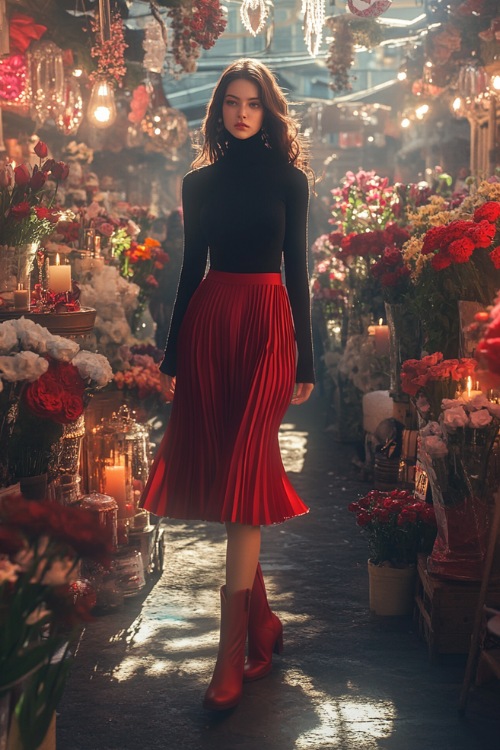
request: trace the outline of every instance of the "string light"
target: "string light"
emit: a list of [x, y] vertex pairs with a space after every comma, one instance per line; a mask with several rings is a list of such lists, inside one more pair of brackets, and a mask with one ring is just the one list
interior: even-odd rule
[[325, 0], [303, 0], [301, 12], [304, 14], [304, 40], [309, 53], [313, 57], [317, 56], [321, 45], [323, 29], [325, 22]]
[[265, 0], [243, 0], [240, 9], [240, 17], [243, 25], [250, 34], [254, 37], [263, 30], [268, 16], [268, 7]]
[[400, 124], [401, 124], [401, 127], [405, 129], [409, 127], [411, 123], [410, 119], [407, 117], [403, 117]]
[[402, 70], [400, 70], [397, 74], [397, 79], [400, 81], [404, 81], [407, 79], [407, 75], [406, 71]]

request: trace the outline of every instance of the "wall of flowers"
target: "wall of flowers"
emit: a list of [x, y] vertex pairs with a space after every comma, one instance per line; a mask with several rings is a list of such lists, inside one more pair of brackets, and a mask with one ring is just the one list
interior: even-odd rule
[[[330, 403], [327, 425], [337, 439], [351, 443], [359, 449], [353, 460], [364, 479], [374, 484], [375, 490], [350, 508], [369, 541], [375, 564], [400, 568], [425, 553], [427, 572], [445, 579], [480, 581], [494, 499], [500, 476], [498, 434], [500, 411], [498, 384], [498, 291], [500, 287], [500, 178], [470, 179], [461, 191], [454, 193], [451, 178], [437, 168], [430, 183], [394, 184], [370, 171], [347, 172], [340, 187], [331, 188], [329, 228], [313, 242], [314, 271], [312, 275], [313, 319], [319, 358], [320, 383]], [[412, 551], [410, 561], [403, 542], [407, 534]], [[430, 546], [428, 524], [437, 524]]]

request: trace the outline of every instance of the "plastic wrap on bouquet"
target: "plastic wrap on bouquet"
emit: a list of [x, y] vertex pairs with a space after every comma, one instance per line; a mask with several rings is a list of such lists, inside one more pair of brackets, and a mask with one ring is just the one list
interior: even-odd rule
[[487, 546], [491, 507], [491, 495], [488, 485], [488, 466], [492, 447], [498, 432], [498, 425], [495, 420], [490, 426], [481, 428], [461, 428], [448, 438], [448, 454], [438, 456], [421, 449], [419, 456], [428, 475], [437, 524], [437, 536], [427, 563], [428, 572], [441, 577], [474, 581], [480, 580]]
[[390, 389], [391, 397], [399, 401], [407, 401], [408, 397], [403, 392], [401, 386], [401, 366], [404, 361], [412, 359], [419, 359], [421, 354], [421, 341], [420, 322], [413, 313], [409, 310], [407, 305], [385, 303], [386, 318], [389, 329], [390, 353]]

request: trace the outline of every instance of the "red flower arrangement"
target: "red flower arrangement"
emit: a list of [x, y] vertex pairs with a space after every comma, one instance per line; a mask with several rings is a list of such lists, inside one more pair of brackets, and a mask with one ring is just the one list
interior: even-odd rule
[[418, 553], [431, 551], [436, 534], [436, 524], [433, 506], [419, 500], [411, 493], [405, 490], [396, 489], [389, 492], [372, 490], [363, 497], [348, 506], [348, 510], [355, 514], [356, 522], [367, 538], [371, 556], [370, 560], [374, 565], [389, 564], [394, 567], [401, 567], [416, 563]]
[[478, 361], [478, 377], [484, 389], [500, 389], [500, 292], [496, 298], [495, 303], [489, 314], [485, 312], [477, 314], [475, 326], [479, 327], [481, 334], [480, 340], [475, 351], [475, 355]]
[[59, 424], [68, 424], [77, 420], [83, 412], [85, 404], [84, 399], [86, 384], [75, 367], [72, 363], [50, 359], [48, 370], [35, 381], [27, 385], [23, 395], [26, 404], [34, 415], [51, 420]]
[[[500, 217], [500, 201], [488, 201], [474, 211], [473, 220], [465, 220], [457, 219], [447, 225], [432, 227], [426, 232], [421, 253], [425, 255], [434, 254], [431, 260], [432, 267], [438, 271], [448, 267], [453, 263], [467, 263], [476, 249], [481, 248], [490, 248], [497, 232], [496, 222]], [[490, 258], [495, 268], [500, 268], [500, 252], [497, 247], [490, 254]]]
[[424, 419], [437, 421], [439, 418], [443, 399], [455, 399], [459, 384], [464, 387], [468, 377], [476, 378], [477, 361], [473, 358], [445, 359], [440, 351], [417, 360], [413, 359], [404, 361], [401, 368], [401, 387], [403, 392], [415, 399], [418, 411]]
[[385, 248], [380, 259], [371, 266], [370, 271], [373, 276], [378, 279], [383, 291], [386, 301], [391, 302], [395, 301], [394, 297], [398, 297], [410, 291], [410, 270], [404, 262], [402, 253], [400, 249], [394, 245]]

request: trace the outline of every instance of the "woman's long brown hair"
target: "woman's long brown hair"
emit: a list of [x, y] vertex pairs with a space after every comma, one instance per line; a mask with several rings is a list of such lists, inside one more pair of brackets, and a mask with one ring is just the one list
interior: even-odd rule
[[287, 102], [272, 72], [261, 62], [251, 59], [240, 59], [228, 66], [222, 74], [212, 94], [202, 128], [204, 142], [199, 153], [193, 162], [193, 168], [212, 164], [226, 153], [226, 134], [222, 124], [222, 110], [225, 94], [230, 83], [239, 79], [247, 80], [257, 85], [264, 110], [263, 131], [270, 147], [278, 152], [288, 162], [306, 170], [304, 144], [300, 137], [297, 122], [289, 115]]

